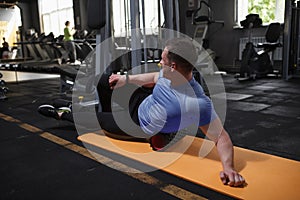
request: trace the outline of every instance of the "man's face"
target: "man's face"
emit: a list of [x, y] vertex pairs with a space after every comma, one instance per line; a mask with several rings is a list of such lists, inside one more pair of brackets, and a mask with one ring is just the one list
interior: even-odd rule
[[168, 50], [165, 48], [163, 51], [161, 57], [162, 55], [162, 58], [160, 62], [160, 64], [162, 67], [163, 71], [163, 75], [165, 78], [169, 78], [170, 80], [171, 76], [172, 73], [171, 73], [173, 70], [173, 65], [169, 60], [167, 57], [168, 53]]

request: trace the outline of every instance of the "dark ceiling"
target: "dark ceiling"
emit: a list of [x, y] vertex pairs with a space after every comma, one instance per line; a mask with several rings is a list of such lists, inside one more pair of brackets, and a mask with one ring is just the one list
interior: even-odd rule
[[0, 0], [0, 4], [14, 4], [19, 2], [22, 3], [27, 3], [33, 1], [37, 1], [35, 0]]
[[22, 2], [22, 0], [17, 1], [19, 0], [0, 0], [0, 3], [9, 3]]
[[12, 8], [15, 4], [20, 3], [27, 3], [31, 1], [34, 1], [32, 0], [0, 0], [0, 8]]
[[16, 3], [18, 1], [14, 0], [7, 0], [3, 1], [5, 0], [0, 0], [1, 5], [2, 4], [9, 3]]

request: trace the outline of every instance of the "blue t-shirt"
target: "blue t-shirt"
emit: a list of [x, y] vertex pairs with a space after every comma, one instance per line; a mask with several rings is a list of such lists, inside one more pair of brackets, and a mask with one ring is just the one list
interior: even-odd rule
[[160, 75], [151, 95], [150, 95], [139, 105], [138, 113], [140, 125], [144, 132], [150, 135], [153, 135], [159, 132], [166, 133], [176, 132], [191, 125], [195, 125], [202, 126], [208, 124], [217, 117], [211, 101], [205, 94], [201, 86], [194, 78], [190, 81], [184, 84], [173, 87], [170, 80], [163, 77], [161, 72]]

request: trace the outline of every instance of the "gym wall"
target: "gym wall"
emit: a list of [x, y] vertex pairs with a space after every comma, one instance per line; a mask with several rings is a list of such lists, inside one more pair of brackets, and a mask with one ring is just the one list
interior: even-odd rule
[[21, 0], [17, 2], [21, 10], [22, 20], [22, 25], [24, 30], [30, 29], [32, 28], [36, 30], [38, 32], [40, 32], [40, 23], [38, 11], [38, 0]]
[[[239, 39], [242, 37], [247, 37], [247, 31], [240, 29], [234, 29], [234, 0], [229, 0], [225, 1], [209, 1], [210, 4], [213, 11], [214, 17], [217, 20], [222, 20], [225, 22], [225, 26], [216, 32], [212, 27], [209, 31], [208, 36], [210, 36], [209, 41], [210, 48], [215, 52], [218, 58], [215, 62], [221, 69], [230, 70], [234, 67], [235, 63], [233, 62], [239, 57]], [[40, 31], [39, 24], [37, 0], [20, 0], [19, 3], [20, 7], [22, 8], [23, 24], [24, 29], [34, 28], [35, 30]], [[88, 29], [87, 22], [87, 14], [88, 14], [86, 10], [87, 6], [86, 0], [73, 0], [74, 4], [74, 12], [75, 18], [76, 28], [81, 29]], [[181, 12], [180, 15], [180, 26], [182, 31], [191, 37], [194, 30], [194, 28], [191, 23], [191, 16], [190, 18], [186, 16], [186, 11], [189, 9], [194, 9], [189, 5], [189, 1], [183, 1], [179, 0]], [[256, 30], [254, 36], [264, 36], [266, 28], [263, 27]], [[195, 0], [193, 1], [197, 3], [199, 1]], [[197, 7], [195, 3], [194, 8]]]

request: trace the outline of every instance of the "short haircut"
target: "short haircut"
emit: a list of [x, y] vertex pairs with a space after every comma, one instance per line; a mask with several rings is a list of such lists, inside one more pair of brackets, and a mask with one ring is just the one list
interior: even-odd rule
[[65, 24], [65, 26], [68, 26], [70, 23], [70, 21], [66, 21]]
[[167, 41], [165, 46], [168, 51], [167, 58], [172, 62], [179, 64], [184, 72], [188, 73], [192, 71], [196, 62], [198, 57], [196, 49], [191, 39], [185, 38], [174, 38]]

